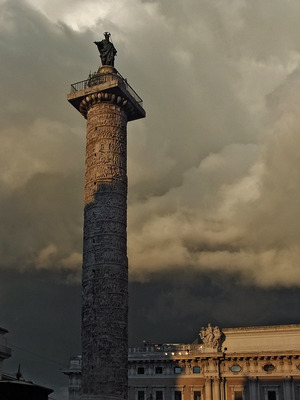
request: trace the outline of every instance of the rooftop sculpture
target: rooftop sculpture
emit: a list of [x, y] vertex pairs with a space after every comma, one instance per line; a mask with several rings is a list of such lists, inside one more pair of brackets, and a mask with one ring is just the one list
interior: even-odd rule
[[209, 322], [208, 327], [202, 327], [199, 334], [205, 346], [209, 348], [213, 348], [218, 350], [219, 351], [221, 347], [222, 342], [223, 334], [219, 327], [218, 326], [214, 327], [213, 327]]
[[114, 59], [117, 53], [117, 51], [114, 46], [112, 42], [111, 43], [109, 39], [111, 35], [109, 32], [104, 32], [104, 37], [106, 38], [101, 41], [97, 42], [98, 41], [93, 42], [97, 45], [98, 50], [100, 54], [101, 61], [103, 66], [108, 66], [106, 65], [114, 66]]

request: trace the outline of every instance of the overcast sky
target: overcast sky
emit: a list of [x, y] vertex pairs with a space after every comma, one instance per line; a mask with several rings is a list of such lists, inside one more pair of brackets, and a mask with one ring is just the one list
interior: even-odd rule
[[85, 120], [65, 99], [72, 83], [85, 79], [101, 65], [94, 41], [102, 40], [104, 31], [109, 31], [118, 53], [114, 65], [143, 99], [147, 118], [128, 124], [128, 250], [130, 269], [130, 343], [137, 346], [143, 339], [166, 342], [193, 341], [202, 326], [211, 322], [221, 327], [291, 323], [299, 323], [300, 277], [299, 267], [300, 253], [299, 177], [300, 163], [300, 2], [296, 0], [88, 0], [0, 0], [0, 134], [0, 203], [1, 209], [0, 240], [0, 326], [9, 329], [8, 340], [14, 351], [12, 359], [4, 363], [6, 372], [16, 372], [19, 362], [25, 378], [55, 389], [54, 398], [65, 400], [67, 380], [59, 370], [67, 365], [69, 356], [80, 353], [80, 280], [82, 240], [85, 139]]

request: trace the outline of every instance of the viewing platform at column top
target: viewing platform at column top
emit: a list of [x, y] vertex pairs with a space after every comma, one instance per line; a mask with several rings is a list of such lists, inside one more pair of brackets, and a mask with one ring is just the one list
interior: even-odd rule
[[[126, 111], [128, 121], [144, 118], [146, 113], [143, 107], [143, 101], [141, 98], [129, 84], [115, 68], [111, 66], [101, 66], [98, 71], [89, 75], [88, 79], [75, 83], [71, 85], [71, 90], [67, 97], [68, 101], [87, 118], [80, 107], [82, 100], [91, 98], [96, 99], [96, 96], [103, 101], [111, 101], [111, 96], [114, 96], [115, 102], [118, 104], [126, 104]], [[111, 95], [106, 97], [100, 95], [105, 92]]]

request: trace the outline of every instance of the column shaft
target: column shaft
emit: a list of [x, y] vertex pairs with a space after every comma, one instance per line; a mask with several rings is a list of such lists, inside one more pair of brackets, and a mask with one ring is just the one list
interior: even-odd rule
[[250, 400], [258, 400], [258, 380], [256, 378], [252, 378], [251, 380], [250, 378], [250, 389], [249, 387], [250, 395]]
[[220, 382], [219, 378], [214, 378], [213, 383], [213, 400], [220, 400]]
[[284, 399], [292, 399], [292, 386], [291, 384], [292, 382], [290, 377], [288, 377], [284, 379], [283, 383], [284, 395]]
[[208, 377], [205, 381], [205, 400], [212, 400], [212, 388], [211, 379], [209, 378]]
[[128, 307], [128, 268], [126, 234], [127, 212], [127, 192], [126, 151], [127, 141], [126, 132], [127, 118], [125, 113], [120, 106], [106, 102], [97, 102], [89, 107], [87, 115], [86, 164], [85, 189], [84, 230], [83, 259], [82, 296], [82, 399], [95, 399], [126, 398], [128, 383], [127, 370], [128, 348], [127, 321]]

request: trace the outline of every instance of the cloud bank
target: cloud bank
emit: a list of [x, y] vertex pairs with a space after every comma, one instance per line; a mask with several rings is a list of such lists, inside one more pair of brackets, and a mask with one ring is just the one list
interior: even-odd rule
[[160, 271], [189, 269], [201, 272], [217, 271], [239, 274], [241, 281], [264, 287], [299, 286], [300, 233], [298, 200], [300, 188], [298, 176], [300, 161], [298, 153], [300, 117], [299, 26], [296, 16], [300, 10], [297, 0], [284, 4], [279, 0], [268, 2], [234, 0], [225, 2], [193, 1], [151, 1], [131, 0], [125, 4], [121, 0], [107, 1], [87, 1], [83, 10], [80, 1], [59, 2], [2, 0], [1, 33], [0, 50], [4, 61], [0, 67], [2, 90], [0, 113], [1, 118], [0, 203], [3, 214], [0, 228], [2, 268], [25, 269], [52, 269], [69, 270], [71, 282], [80, 276], [82, 229], [82, 213], [85, 121], [66, 101], [69, 84], [86, 78], [89, 72], [98, 69], [99, 59], [92, 41], [101, 39], [103, 31], [110, 30], [118, 53], [115, 65], [144, 99], [147, 118], [129, 125], [128, 173], [129, 177], [128, 245], [131, 279], [142, 282]]

